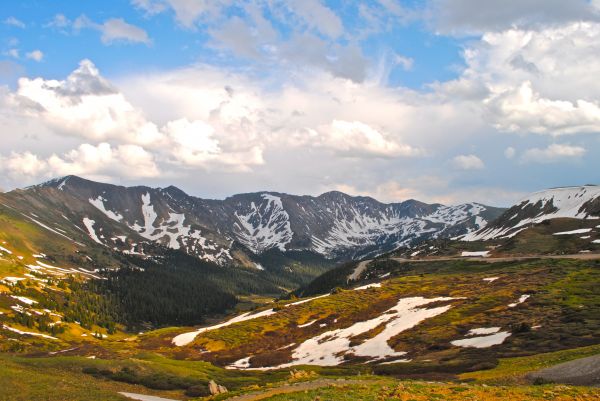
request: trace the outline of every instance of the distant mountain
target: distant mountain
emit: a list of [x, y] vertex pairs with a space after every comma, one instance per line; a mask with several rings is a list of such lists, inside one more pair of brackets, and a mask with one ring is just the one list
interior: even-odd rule
[[592, 185], [557, 188], [536, 192], [523, 199], [507, 210], [503, 214], [490, 224], [483, 228], [465, 235], [461, 239], [465, 241], [473, 241], [503, 238], [510, 238], [533, 225], [549, 220], [561, 218], [588, 219], [600, 219], [600, 186]]
[[451, 206], [424, 203], [414, 200], [385, 204], [368, 197], [355, 197], [339, 192], [330, 192], [317, 196], [298, 196], [272, 192], [263, 192], [234, 195], [223, 200], [209, 200], [188, 195], [176, 187], [159, 188], [118, 186], [90, 181], [74, 176], [68, 176], [24, 189], [0, 194], [0, 201], [20, 212], [29, 219], [75, 241], [82, 242], [91, 241], [128, 254], [148, 253], [158, 244], [174, 249], [179, 249], [199, 258], [225, 265], [240, 257], [240, 252], [249, 255], [261, 255], [270, 250], [278, 250], [282, 252], [307, 251], [321, 255], [329, 259], [347, 259], [371, 256], [416, 243], [425, 239], [453, 237], [475, 232], [500, 215], [505, 210], [474, 203]]

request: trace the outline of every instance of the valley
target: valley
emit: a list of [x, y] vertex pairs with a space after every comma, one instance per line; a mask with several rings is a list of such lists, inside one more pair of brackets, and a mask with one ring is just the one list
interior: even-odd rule
[[[247, 203], [235, 197], [239, 209], [226, 211], [227, 205], [211, 206], [209, 213], [201, 209], [211, 202], [185, 196], [172, 189], [122, 188], [69, 177], [0, 196], [0, 396], [13, 400], [49, 399], [124, 400], [141, 394], [169, 399], [258, 400], [498, 399], [539, 400], [600, 399], [596, 381], [581, 382], [583, 376], [536, 376], [538, 370], [600, 354], [600, 212], [596, 187], [550, 190], [505, 210], [487, 208], [497, 215], [484, 224], [470, 206], [457, 208], [420, 204], [418, 213], [411, 209], [417, 202], [378, 206], [377, 218], [370, 214], [377, 201], [333, 195], [340, 203], [336, 212], [324, 213], [331, 204], [293, 217], [295, 207], [305, 211], [320, 198], [292, 197], [261, 193]], [[337, 244], [333, 253], [323, 244], [344, 226], [354, 240]], [[210, 225], [206, 218], [220, 213], [236, 220]], [[320, 214], [341, 218], [333, 223], [308, 223]], [[295, 218], [305, 222], [306, 231], [296, 230]], [[370, 204], [359, 219], [357, 204]], [[511, 217], [523, 210], [519, 223]], [[491, 232], [503, 234], [482, 238]]]

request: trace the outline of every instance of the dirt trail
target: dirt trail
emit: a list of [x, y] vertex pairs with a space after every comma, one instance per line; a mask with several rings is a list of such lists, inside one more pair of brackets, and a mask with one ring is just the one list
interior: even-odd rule
[[429, 262], [446, 261], [467, 260], [492, 263], [501, 262], [525, 260], [540, 259], [566, 259], [591, 260], [600, 259], [600, 254], [594, 253], [583, 253], [579, 254], [555, 255], [542, 255], [520, 256], [490, 257], [443, 257], [439, 258], [417, 259], [395, 258], [389, 258], [399, 262]]
[[372, 261], [372, 259], [368, 259], [370, 260], [365, 260], [360, 262], [354, 270], [353, 273], [348, 276], [348, 280], [351, 281], [355, 281], [359, 279], [362, 273], [366, 270], [368, 263]]
[[588, 357], [579, 359], [559, 364], [536, 372], [529, 375], [531, 380], [541, 379], [548, 382], [569, 384], [573, 385], [594, 386], [600, 386], [600, 354]]
[[280, 394], [293, 393], [316, 389], [333, 385], [353, 385], [367, 383], [372, 383], [375, 381], [369, 380], [323, 379], [313, 381], [297, 383], [275, 388], [269, 389], [263, 392], [257, 392], [229, 398], [226, 400], [245, 401], [251, 401], [262, 400]]

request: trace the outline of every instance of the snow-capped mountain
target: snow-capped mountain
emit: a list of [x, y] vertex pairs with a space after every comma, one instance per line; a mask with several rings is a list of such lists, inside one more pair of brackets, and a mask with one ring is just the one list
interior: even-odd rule
[[460, 239], [467, 241], [486, 240], [500, 238], [511, 238], [530, 226], [547, 220], [559, 218], [594, 219], [600, 218], [600, 186], [591, 185], [568, 187], [557, 188], [536, 192], [523, 199], [507, 210], [496, 220], [491, 224], [477, 231], [468, 234]]
[[[204, 259], [225, 265], [233, 259], [232, 249], [246, 249], [257, 255], [274, 248], [283, 251], [311, 251], [329, 258], [356, 258], [378, 254], [425, 239], [463, 235], [482, 228], [504, 210], [475, 203], [452, 206], [428, 204], [413, 200], [397, 203], [385, 204], [368, 197], [353, 197], [340, 192], [328, 192], [316, 197], [267, 192], [240, 194], [221, 200], [209, 200], [190, 196], [175, 187], [159, 188], [118, 186], [90, 181], [74, 176], [68, 176], [25, 189], [4, 194], [5, 200], [26, 216], [58, 232], [66, 232], [65, 225], [72, 227], [87, 240], [128, 253], [145, 253], [153, 243], [180, 250]], [[48, 211], [61, 211], [60, 218]]]

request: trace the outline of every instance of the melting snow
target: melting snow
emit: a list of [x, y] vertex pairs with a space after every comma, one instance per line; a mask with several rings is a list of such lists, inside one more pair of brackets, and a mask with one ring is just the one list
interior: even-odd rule
[[381, 288], [382, 284], [380, 283], [372, 283], [374, 284], [369, 284], [362, 286], [354, 288], [354, 290], [363, 290], [371, 288]]
[[600, 239], [596, 239], [598, 240], [593, 240], [592, 243], [596, 244], [600, 244]]
[[299, 305], [321, 298], [329, 296], [331, 294], [326, 294], [322, 295], [306, 299], [287, 304], [284, 306], [287, 307]]
[[214, 330], [231, 325], [237, 323], [255, 319], [262, 317], [270, 316], [275, 313], [273, 309], [269, 309], [264, 311], [253, 314], [249, 312], [243, 314], [235, 317], [227, 321], [213, 326], [205, 327], [195, 331], [181, 334], [173, 338], [172, 343], [177, 346], [183, 346], [188, 344], [192, 342], [196, 337], [198, 335], [202, 333]]
[[12, 254], [12, 251], [9, 250], [1, 246], [0, 247], [0, 251], [2, 251], [8, 254]]
[[477, 251], [475, 252], [463, 251], [461, 254], [462, 257], [489, 257], [489, 251]]
[[317, 320], [316, 319], [311, 321], [310, 321], [304, 324], [296, 326], [299, 328], [302, 328], [310, 326], [314, 324]]
[[488, 328], [477, 328], [469, 330], [469, 331], [466, 336], [481, 335], [487, 335], [496, 333], [500, 331], [500, 327], [492, 327]]
[[[441, 298], [427, 299], [420, 297], [400, 299], [396, 305], [375, 318], [362, 322], [358, 322], [347, 328], [328, 331], [305, 341], [295, 349], [292, 356], [295, 361], [276, 367], [281, 368], [297, 365], [309, 364], [324, 366], [333, 366], [341, 364], [344, 360], [344, 354], [352, 354], [369, 357], [376, 360], [404, 355], [406, 353], [393, 350], [388, 344], [388, 340], [402, 332], [415, 326], [425, 319], [433, 317], [445, 312], [450, 309], [450, 305], [427, 309], [421, 307], [434, 302], [452, 300], [453, 298]], [[350, 338], [371, 330], [385, 323], [385, 329], [375, 336], [354, 347], [350, 347]]]
[[499, 279], [499, 277], [489, 277], [487, 278], [483, 278], [483, 281], [485, 281], [489, 283], [493, 282], [494, 281]]
[[98, 237], [94, 229], [94, 227], [95, 221], [86, 217], [84, 218], [83, 219], [83, 223], [86, 228], [88, 231], [89, 236], [96, 242], [100, 244], [103, 244]]
[[518, 306], [517, 305], [522, 303], [526, 301], [530, 296], [529, 294], [525, 294], [521, 296], [520, 297], [516, 303], [512, 303], [507, 306], [511, 308]]
[[58, 338], [43, 334], [39, 333], [29, 332], [19, 330], [3, 324], [3, 329], [7, 330], [23, 335], [36, 336], [54, 340], [58, 340]]
[[487, 348], [496, 345], [502, 344], [506, 338], [507, 338], [512, 334], [508, 332], [500, 332], [486, 336], [466, 338], [466, 339], [452, 341], [451, 344], [456, 346], [463, 347], [483, 348]]
[[586, 229], [579, 229], [570, 231], [560, 232], [555, 233], [552, 235], [563, 235], [582, 234], [587, 233], [591, 231], [593, 229], [589, 228], [584, 228]]
[[99, 196], [95, 199], [90, 198], [88, 202], [94, 206], [108, 217], [113, 220], [119, 222], [123, 221], [123, 216], [116, 212], [112, 211], [106, 209], [104, 202], [107, 200], [102, 197], [103, 196]]
[[265, 270], [263, 266], [262, 265], [258, 263], [254, 263], [256, 269], [261, 270], [261, 271]]
[[19, 301], [28, 305], [32, 305], [38, 303], [38, 302], [29, 298], [21, 296], [17, 296], [11, 295], [11, 298], [19, 300]]

